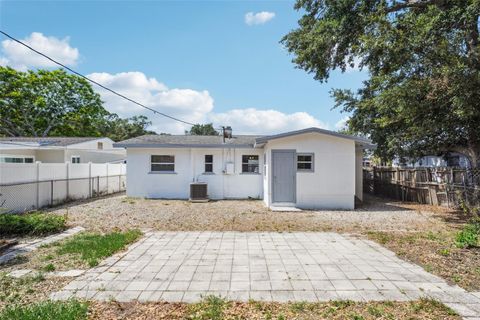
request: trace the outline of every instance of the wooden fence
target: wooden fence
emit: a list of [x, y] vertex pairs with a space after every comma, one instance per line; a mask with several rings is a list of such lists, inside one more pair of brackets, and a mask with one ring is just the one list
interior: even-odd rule
[[404, 168], [382, 167], [364, 168], [364, 192], [404, 201], [411, 201], [426, 204], [439, 205], [458, 208], [463, 205], [471, 207], [476, 207], [480, 205], [480, 169], [469, 169], [448, 167], [436, 168]]

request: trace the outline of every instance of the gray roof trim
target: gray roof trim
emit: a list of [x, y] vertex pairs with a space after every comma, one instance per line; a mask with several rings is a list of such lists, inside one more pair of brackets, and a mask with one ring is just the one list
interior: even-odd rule
[[253, 149], [255, 145], [249, 144], [227, 144], [229, 143], [223, 144], [179, 144], [145, 143], [114, 143], [112, 147], [131, 148], [248, 148]]
[[352, 140], [361, 143], [368, 144], [372, 145], [372, 141], [368, 139], [351, 135], [347, 135], [332, 131], [318, 128], [314, 127], [293, 131], [283, 133], [269, 136], [260, 137], [256, 139], [256, 144], [262, 144], [267, 142], [270, 140], [288, 137], [308, 133], [317, 133], [324, 134], [341, 138], [346, 139]]

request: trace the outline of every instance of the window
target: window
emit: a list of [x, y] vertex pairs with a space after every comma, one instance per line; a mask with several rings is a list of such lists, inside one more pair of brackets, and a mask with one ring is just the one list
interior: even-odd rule
[[174, 163], [175, 157], [172, 155], [151, 155], [151, 172], [174, 172], [175, 170]]
[[71, 159], [71, 163], [74, 164], [79, 164], [80, 162], [80, 156], [72, 156]]
[[242, 173], [259, 173], [259, 156], [257, 155], [242, 155]]
[[32, 157], [25, 157], [7, 156], [3, 156], [1, 157], [0, 158], [0, 163], [32, 163], [34, 162], [34, 158]]
[[205, 155], [205, 173], [213, 173], [213, 155]]
[[97, 142], [97, 148], [98, 150], [102, 150], [103, 148], [103, 142]]
[[314, 170], [313, 163], [313, 154], [309, 153], [307, 154], [297, 154], [297, 171], [312, 171]]

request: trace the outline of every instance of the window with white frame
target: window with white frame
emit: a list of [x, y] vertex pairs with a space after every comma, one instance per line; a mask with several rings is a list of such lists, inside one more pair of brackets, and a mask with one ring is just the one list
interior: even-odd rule
[[34, 163], [34, 157], [13, 156], [12, 156], [0, 156], [0, 163]]
[[242, 173], [259, 173], [259, 156], [257, 155], [242, 155]]
[[207, 173], [213, 173], [213, 155], [205, 155], [205, 168], [204, 172]]
[[301, 153], [297, 154], [297, 171], [308, 171], [313, 172], [314, 170], [314, 154], [312, 153]]
[[78, 164], [82, 161], [80, 161], [80, 156], [72, 156], [71, 159], [71, 163], [74, 164]]
[[103, 142], [97, 142], [97, 149], [99, 150], [103, 150]]
[[174, 172], [175, 170], [175, 157], [172, 155], [151, 155], [151, 172]]

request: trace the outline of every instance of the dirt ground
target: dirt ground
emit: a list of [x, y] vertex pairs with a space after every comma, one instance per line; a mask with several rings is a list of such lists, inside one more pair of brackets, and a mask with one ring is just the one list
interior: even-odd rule
[[89, 230], [102, 232], [119, 229], [124, 230], [133, 228], [178, 231], [289, 231], [331, 231], [343, 233], [362, 233], [370, 231], [403, 231], [410, 232], [428, 229], [434, 231], [443, 230], [445, 226], [437, 212], [433, 212], [427, 207], [406, 206], [400, 203], [386, 201], [378, 198], [368, 197], [361, 207], [352, 211], [338, 211], [334, 210], [291, 212], [271, 212], [260, 200], [236, 200], [214, 201], [207, 203], [192, 203], [181, 200], [151, 200], [136, 198], [130, 198], [123, 195], [118, 195], [87, 202], [78, 202], [52, 209], [53, 213], [67, 216], [68, 223], [73, 226], [82, 226]]
[[115, 302], [95, 303], [90, 306], [89, 319], [113, 320], [118, 319], [196, 319], [200, 320], [215, 319], [299, 319], [307, 320], [322, 319], [397, 319], [414, 320], [439, 319], [452, 320], [460, 318], [442, 304], [429, 300], [422, 300], [409, 302], [370, 302], [366, 303], [347, 301], [334, 301], [322, 303], [270, 303], [250, 302], [246, 303], [236, 302], [226, 302], [220, 305], [215, 305], [204, 303], [189, 305], [182, 303], [121, 303]]

